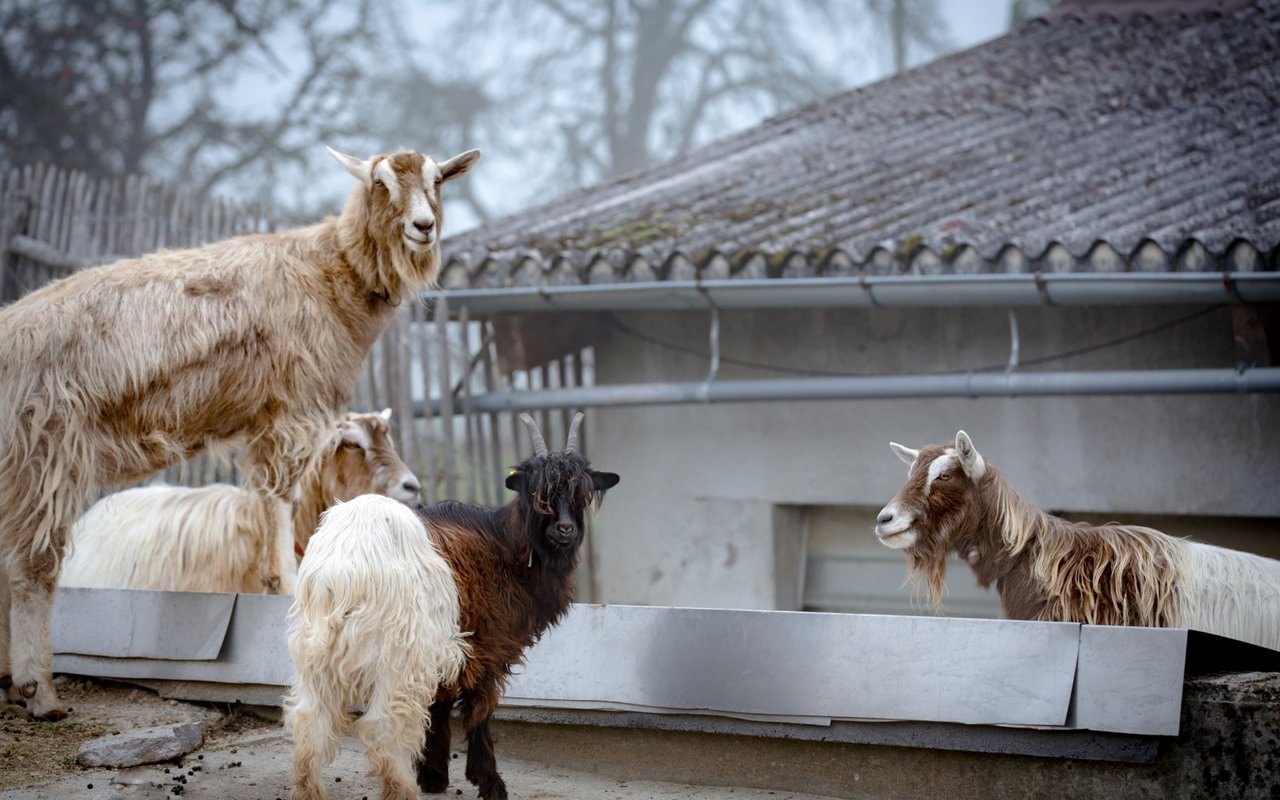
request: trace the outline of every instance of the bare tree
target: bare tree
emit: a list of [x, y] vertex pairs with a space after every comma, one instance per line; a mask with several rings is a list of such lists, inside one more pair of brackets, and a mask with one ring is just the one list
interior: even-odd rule
[[541, 188], [565, 188], [611, 178], [670, 156], [723, 133], [745, 117], [753, 118], [828, 94], [841, 86], [838, 76], [822, 68], [806, 46], [803, 26], [853, 25], [845, 6], [833, 0], [815, 0], [791, 5], [723, 0], [491, 0], [470, 4], [450, 37], [462, 52], [481, 52], [514, 31], [537, 33], [534, 38], [508, 50], [487, 81], [494, 109], [499, 109], [507, 142], [536, 155], [527, 162], [541, 165], [541, 173], [528, 181]]
[[935, 0], [802, 0], [790, 4], [749, 0], [433, 0], [354, 0], [0, 0], [0, 168], [43, 160], [105, 176], [141, 172], [213, 191], [269, 202], [290, 217], [310, 216], [339, 202], [347, 184], [322, 167], [323, 142], [362, 153], [401, 146], [454, 151], [480, 145], [487, 151], [483, 174], [459, 188], [457, 199], [475, 221], [580, 186], [618, 177], [849, 85], [879, 41], [890, 40], [899, 62], [946, 45]]
[[[787, 3], [720, 0], [455, 0], [448, 4], [459, 16], [446, 37], [455, 53], [464, 53], [469, 78], [484, 86], [489, 103], [473, 129], [501, 140], [504, 151], [526, 153], [518, 186], [551, 193], [614, 178], [681, 153], [773, 113], [825, 96], [852, 83], [848, 61], [873, 52], [867, 26], [893, 23], [916, 53], [935, 52], [947, 43], [936, 0], [866, 0], [862, 3], [821, 0]], [[821, 52], [842, 47], [843, 62]], [[485, 57], [497, 47], [501, 58]]]
[[877, 26], [888, 34], [893, 72], [900, 72], [908, 67], [911, 62], [913, 52], [923, 58], [945, 52], [950, 48], [950, 43], [937, 0], [867, 0], [867, 7], [876, 21]]
[[[388, 32], [389, 40], [381, 58], [372, 65], [353, 101], [358, 118], [363, 121], [363, 136], [356, 137], [360, 146], [372, 152], [400, 147], [442, 153], [460, 152], [485, 143], [487, 165], [494, 149], [504, 149], [503, 135], [504, 121], [500, 108], [485, 87], [486, 79], [475, 73], [473, 64], [450, 64], [452, 49], [439, 42], [417, 42], [403, 20], [414, 19], [413, 8], [386, 3], [379, 6], [382, 16], [374, 15], [374, 27]], [[468, 208], [477, 222], [489, 220], [490, 211], [477, 195], [475, 179], [450, 185], [450, 208], [457, 209], [459, 203]], [[442, 50], [445, 58], [431, 58]]]
[[302, 163], [302, 151], [323, 139], [356, 130], [356, 117], [341, 105], [359, 82], [361, 60], [370, 41], [367, 0], [348, 5], [335, 0], [87, 0], [53, 3], [38, 0], [0, 0], [0, 167], [45, 160], [100, 176], [142, 172], [191, 183], [194, 190], [224, 189], [238, 181], [237, 192], [270, 195], [282, 165]]

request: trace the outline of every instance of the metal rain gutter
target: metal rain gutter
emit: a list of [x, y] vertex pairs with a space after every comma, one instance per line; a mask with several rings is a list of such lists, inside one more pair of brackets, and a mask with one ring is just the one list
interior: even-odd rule
[[1213, 272], [1209, 273], [1061, 273], [893, 276], [697, 280], [445, 290], [452, 308], [467, 307], [471, 313], [566, 311], [706, 309], [710, 305], [723, 309], [776, 308], [899, 308], [999, 306], [1260, 303], [1280, 301], [1280, 273]]
[[[483, 413], [527, 410], [738, 402], [923, 398], [946, 397], [1030, 397], [1098, 395], [1209, 394], [1280, 393], [1280, 367], [1241, 369], [1187, 369], [1054, 372], [994, 372], [936, 375], [902, 375], [733, 380], [707, 382], [624, 384], [479, 394], [471, 397], [472, 410]], [[430, 400], [430, 413], [439, 413], [439, 400]], [[415, 402], [415, 413], [420, 416], [428, 409]]]

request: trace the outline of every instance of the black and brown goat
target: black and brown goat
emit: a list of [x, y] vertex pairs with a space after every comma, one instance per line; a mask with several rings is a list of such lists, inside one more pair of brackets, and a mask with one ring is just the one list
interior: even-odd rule
[[449, 718], [455, 702], [459, 702], [468, 744], [465, 775], [485, 800], [505, 800], [508, 792], [497, 770], [489, 721], [514, 666], [521, 664], [525, 650], [566, 613], [574, 596], [574, 571], [578, 561], [586, 511], [620, 480], [615, 473], [594, 471], [578, 447], [578, 431], [583, 415], [579, 412], [572, 421], [564, 452], [549, 452], [541, 433], [529, 415], [520, 416], [532, 435], [536, 454], [512, 470], [505, 483], [517, 496], [505, 506], [493, 510], [450, 501], [418, 509], [435, 547], [451, 566], [460, 594], [461, 629], [468, 632], [471, 654], [455, 686], [442, 688], [430, 710], [430, 726], [418, 772], [418, 784], [425, 792], [441, 793], [449, 786]]

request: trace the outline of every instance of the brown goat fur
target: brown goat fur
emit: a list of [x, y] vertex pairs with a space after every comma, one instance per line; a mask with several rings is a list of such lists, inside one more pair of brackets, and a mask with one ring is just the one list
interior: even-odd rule
[[392, 410], [388, 408], [378, 413], [362, 413], [348, 412], [339, 420], [339, 436], [337, 444], [324, 457], [318, 470], [307, 475], [301, 485], [300, 497], [293, 505], [293, 523], [294, 539], [299, 552], [304, 551], [319, 522], [321, 513], [337, 502], [350, 500], [359, 495], [371, 493], [382, 494], [405, 503], [417, 502], [420, 487], [416, 478], [400, 457], [391, 438], [389, 422]]
[[948, 553], [955, 553], [966, 560], [982, 587], [996, 586], [1006, 618], [1104, 625], [1188, 627], [1280, 650], [1280, 561], [1172, 536], [1137, 525], [1073, 523], [1047, 513], [1020, 497], [997, 469], [979, 454], [967, 434], [960, 430], [953, 443], [925, 446], [917, 451], [894, 444], [892, 448], [910, 467], [906, 484], [878, 515], [876, 533], [883, 544], [907, 553], [909, 574], [926, 587], [936, 607], [940, 607]]
[[419, 787], [428, 792], [442, 792], [448, 785], [450, 712], [458, 699], [468, 742], [466, 776], [487, 800], [506, 800], [506, 787], [498, 773], [488, 721], [501, 696], [513, 668], [523, 662], [524, 652], [568, 611], [574, 596], [574, 577], [588, 509], [619, 481], [617, 474], [595, 471], [576, 449], [576, 435], [571, 432], [565, 452], [541, 452], [515, 468], [506, 483], [518, 496], [500, 509], [485, 509], [451, 501], [418, 509], [434, 545], [451, 567], [458, 587], [463, 630], [468, 632], [471, 652], [456, 686], [442, 689], [431, 709], [431, 721], [418, 776]]
[[0, 617], [0, 678], [12, 674], [11, 698], [25, 702], [31, 716], [53, 719], [64, 716], [51, 683], [50, 617], [54, 587], [69, 529], [98, 486], [132, 482], [209, 448], [242, 443], [246, 485], [285, 500], [315, 460], [322, 431], [348, 399], [358, 369], [373, 342], [391, 322], [400, 303], [434, 281], [439, 271], [440, 184], [471, 169], [479, 152], [470, 151], [442, 163], [409, 151], [362, 160], [334, 153], [358, 182], [340, 215], [306, 228], [240, 237], [191, 250], [163, 251], [78, 272], [36, 291], [0, 311], [0, 557], [10, 605]]

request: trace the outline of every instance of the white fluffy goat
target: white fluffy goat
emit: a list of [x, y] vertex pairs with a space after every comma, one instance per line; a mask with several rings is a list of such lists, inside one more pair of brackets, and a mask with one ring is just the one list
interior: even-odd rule
[[368, 493], [383, 494], [408, 503], [419, 498], [419, 483], [397, 453], [390, 435], [390, 408], [378, 413], [347, 413], [336, 419], [318, 469], [305, 475], [299, 486], [300, 498], [291, 506], [263, 492], [222, 484], [201, 487], [149, 486], [113, 493], [94, 504], [73, 526], [71, 549], [59, 577], [60, 586], [206, 592], [276, 593], [293, 594], [297, 571], [295, 552], [301, 557], [325, 507]]
[[[423, 748], [431, 704], [439, 687], [455, 683], [469, 653], [461, 631], [458, 593], [450, 567], [434, 549], [422, 522], [409, 506], [379, 495], [364, 495], [326, 510], [300, 567], [288, 643], [296, 672], [295, 682], [285, 698], [285, 727], [294, 741], [294, 800], [323, 800], [326, 796], [319, 772], [334, 759], [343, 735], [351, 728], [364, 744], [373, 775], [382, 781], [382, 800], [418, 800], [414, 764]], [[365, 711], [357, 718], [351, 710], [358, 705]]]
[[73, 528], [71, 555], [65, 562], [58, 585], [71, 587], [144, 589], [193, 592], [292, 593], [296, 568], [290, 503], [225, 483], [193, 488], [162, 485], [140, 487], [108, 495], [92, 506]]

